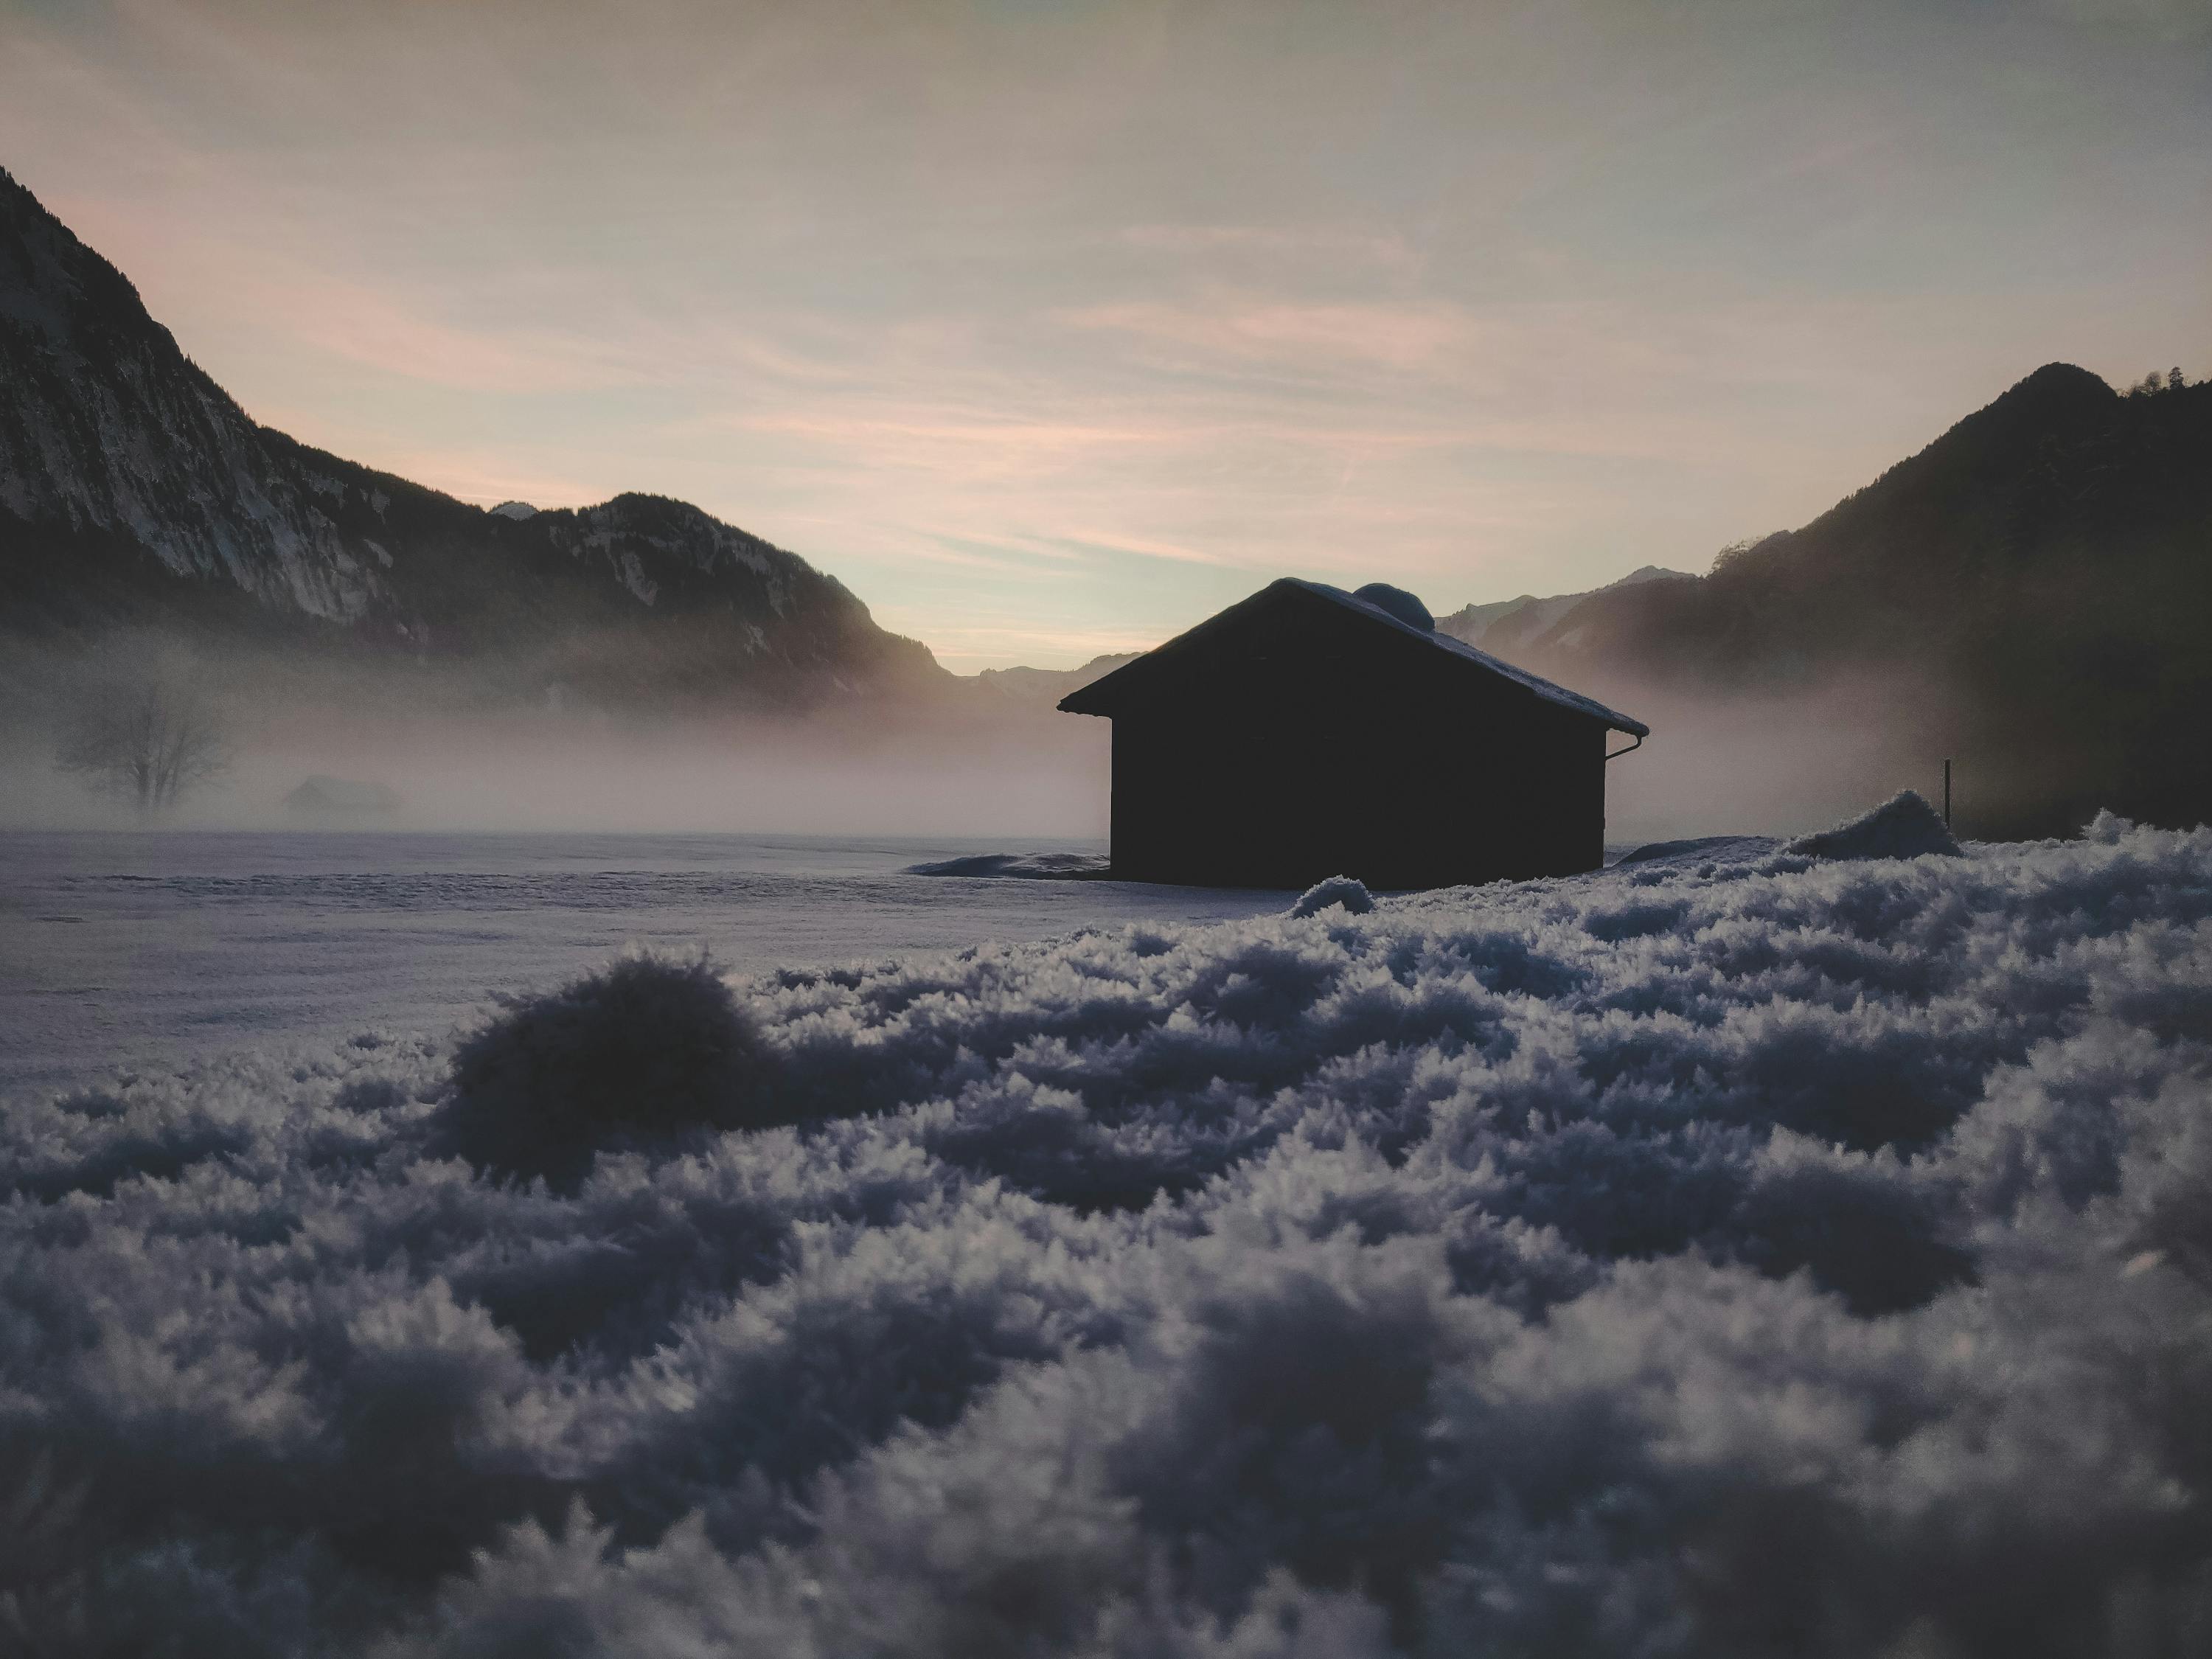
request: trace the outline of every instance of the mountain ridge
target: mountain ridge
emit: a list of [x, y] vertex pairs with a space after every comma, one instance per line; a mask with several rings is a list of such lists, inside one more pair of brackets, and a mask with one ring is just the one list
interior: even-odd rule
[[800, 557], [680, 501], [629, 491], [590, 507], [513, 515], [490, 512], [262, 426], [184, 352], [125, 276], [0, 169], [0, 621], [15, 632], [66, 637], [143, 623], [226, 628], [265, 639], [291, 637], [399, 658], [490, 656], [517, 691], [566, 684], [598, 700], [650, 701], [662, 691], [782, 703], [952, 682], [923, 646], [879, 629], [857, 596]]
[[[263, 427], [187, 356], [124, 276], [0, 169], [0, 633], [70, 647], [132, 627], [258, 643], [305, 659], [458, 672], [471, 698], [621, 708], [934, 708], [968, 722], [1030, 719], [1111, 658], [1078, 669], [950, 675], [921, 644], [884, 631], [850, 590], [800, 557], [685, 502], [633, 491], [583, 508], [478, 507]], [[1439, 625], [1505, 660], [1620, 706], [1677, 705], [1683, 734], [1723, 702], [1767, 710], [1799, 697], [1786, 738], [1816, 748], [1841, 728], [1892, 720], [1916, 769], [1956, 753], [1978, 781], [1977, 834], [2069, 830], [2101, 806], [2163, 823], [2212, 818], [2212, 386], [2116, 390], [2078, 366], [2047, 363], [1805, 525], [1727, 550], [1702, 577], [1646, 567], [1600, 590], [1464, 607]], [[1887, 684], [1885, 714], [1838, 703], [1814, 719], [1808, 697]]]
[[1689, 574], [1647, 564], [1599, 588], [1543, 597], [1525, 593], [1507, 600], [1468, 604], [1460, 610], [1436, 618], [1437, 629], [1475, 647], [1495, 653], [1540, 635], [1561, 617], [1594, 593], [1653, 580], [1685, 578]]
[[1984, 789], [1979, 833], [2044, 834], [2070, 831], [2100, 807], [2164, 823], [2212, 818], [2212, 747], [2198, 712], [2212, 696], [2212, 392], [2204, 384], [2124, 396], [2086, 369], [2056, 362], [2039, 368], [1805, 525], [1727, 551], [1707, 575], [1595, 591], [1534, 636], [1500, 650], [1524, 667], [1606, 696], [1753, 697], [1839, 683], [1914, 680], [1929, 688], [1928, 741], [1971, 758]]

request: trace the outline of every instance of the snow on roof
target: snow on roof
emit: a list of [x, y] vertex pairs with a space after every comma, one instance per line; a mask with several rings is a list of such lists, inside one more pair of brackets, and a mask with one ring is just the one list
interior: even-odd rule
[[1475, 665], [1562, 708], [1602, 721], [1607, 726], [1642, 738], [1650, 734], [1646, 724], [1505, 662], [1436, 629], [1432, 620], [1425, 629], [1416, 619], [1429, 615], [1417, 598], [1401, 590], [1375, 583], [1354, 594], [1329, 585], [1287, 577], [1061, 699], [1056, 706], [1064, 712], [1109, 715], [1115, 700], [1147, 680], [1156, 661], [1179, 656], [1187, 641], [1194, 647], [1214, 633], [1216, 625], [1273, 594], [1292, 589], [1326, 601]]
[[1640, 738], [1650, 735], [1647, 725], [1585, 696], [1516, 666], [1435, 629], [1421, 629], [1389, 609], [1329, 585], [1292, 578], [1285, 580], [1291, 585], [1387, 623], [1400, 631], [1477, 664], [1528, 689], [1544, 700], [1605, 721], [1610, 727]]

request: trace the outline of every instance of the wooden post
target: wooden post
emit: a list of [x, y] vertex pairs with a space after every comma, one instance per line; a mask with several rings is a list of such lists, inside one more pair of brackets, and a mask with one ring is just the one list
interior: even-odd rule
[[1942, 817], [1947, 829], [1950, 827], [1952, 819], [1952, 760], [1947, 757], [1943, 763], [1943, 800]]

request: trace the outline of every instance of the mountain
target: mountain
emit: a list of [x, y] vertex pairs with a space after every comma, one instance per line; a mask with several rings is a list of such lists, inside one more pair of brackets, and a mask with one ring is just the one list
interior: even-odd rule
[[[1437, 629], [1497, 653], [1544, 634], [1553, 623], [1600, 589], [1542, 599], [1531, 595], [1486, 604], [1471, 604], [1436, 621]], [[1065, 696], [1136, 659], [1141, 652], [1103, 654], [1073, 670], [1052, 670], [1023, 666], [981, 671], [973, 678], [978, 688], [1009, 702], [1028, 707], [1051, 708]], [[1660, 579], [1686, 580], [1682, 574], [1646, 565], [1610, 586], [1621, 586]]]
[[586, 509], [542, 511], [508, 502], [490, 512], [311, 447], [253, 421], [148, 313], [132, 284], [0, 170], [0, 628], [17, 635], [72, 641], [125, 625], [210, 629], [399, 661], [470, 662], [505, 690], [533, 696], [550, 685], [614, 704], [694, 697], [781, 706], [951, 684], [923, 646], [879, 629], [854, 595], [801, 558], [678, 501], [630, 493]]
[[1501, 655], [1629, 708], [1650, 696], [1744, 702], [1829, 687], [1925, 686], [1924, 730], [1981, 781], [1976, 834], [2062, 833], [2101, 807], [2162, 823], [2212, 817], [2212, 386], [2202, 385], [2123, 396], [2087, 370], [2057, 363], [2041, 368], [1808, 525], [1728, 552], [1708, 576], [1623, 584], [1590, 594]]
[[[680, 501], [632, 493], [582, 509], [477, 507], [313, 448], [255, 422], [149, 315], [131, 284], [0, 171], [0, 669], [36, 684], [26, 641], [70, 653], [125, 629], [258, 645], [347, 688], [387, 684], [353, 671], [377, 665], [432, 696], [635, 709], [828, 708], [941, 711], [957, 722], [1030, 718], [1115, 659], [1068, 672], [1012, 670], [965, 681], [944, 672], [921, 645], [880, 629], [853, 593], [801, 558]], [[1440, 626], [1510, 661], [1653, 719], [1656, 751], [1723, 757], [1710, 778], [1675, 762], [1682, 789], [1708, 805], [1784, 758], [1838, 776], [1830, 752], [1853, 729], [1883, 728], [1918, 779], [1948, 756], [1974, 781], [1970, 834], [2069, 830], [2099, 806], [2160, 823], [2212, 819], [2212, 398], [2205, 386], [2120, 394], [2082, 368], [2049, 364], [1808, 525], [1729, 551], [1702, 578], [1647, 568], [1600, 591], [1465, 608]], [[1747, 731], [1766, 745], [1756, 760], [1740, 751]]]
[[1072, 670], [1052, 670], [1023, 666], [981, 671], [974, 678], [978, 688], [995, 697], [1022, 707], [1052, 709], [1062, 697], [1136, 659], [1142, 653], [1103, 654]]
[[1565, 615], [1594, 593], [1654, 580], [1686, 579], [1684, 574], [1647, 564], [1601, 589], [1542, 598], [1527, 594], [1508, 600], [1465, 605], [1462, 610], [1436, 619], [1437, 629], [1498, 655], [1543, 635]]

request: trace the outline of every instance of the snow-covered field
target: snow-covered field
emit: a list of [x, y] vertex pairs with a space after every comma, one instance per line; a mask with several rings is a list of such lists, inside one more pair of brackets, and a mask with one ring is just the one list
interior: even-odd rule
[[[1229, 917], [1280, 907], [1271, 896], [1133, 886], [935, 878], [908, 873], [909, 865], [987, 854], [983, 845], [909, 837], [200, 831], [152, 834], [0, 833], [0, 1098], [23, 1088], [75, 1084], [102, 1066], [174, 1066], [247, 1043], [338, 1042], [372, 1026], [443, 1030], [480, 1012], [492, 994], [585, 971], [631, 943], [677, 952], [704, 948], [735, 970], [754, 970], [1050, 935], [1085, 923], [1118, 919]], [[1095, 861], [1100, 842], [1065, 842], [1043, 861]]]
[[[9, 1110], [0, 1147], [0, 1648], [36, 1653], [921, 1656], [2179, 1655], [2212, 1651], [2212, 839], [2102, 821], [2081, 840], [1894, 861], [1747, 850], [1644, 862], [1591, 877], [1212, 923], [1115, 922], [1042, 945], [983, 945], [842, 970], [769, 972], [639, 1002], [640, 972], [509, 1012], [459, 1055], [450, 1037], [366, 1034], [305, 1057], [283, 1045]], [[443, 1154], [539, 1098], [561, 1135], [604, 1120], [632, 1132], [579, 1179], [524, 1185]], [[645, 1102], [605, 1059], [639, 1032], [662, 1091]], [[698, 1117], [781, 1126], [653, 1133], [637, 1126], [672, 1100]], [[514, 1164], [558, 1148], [514, 1136]]]

